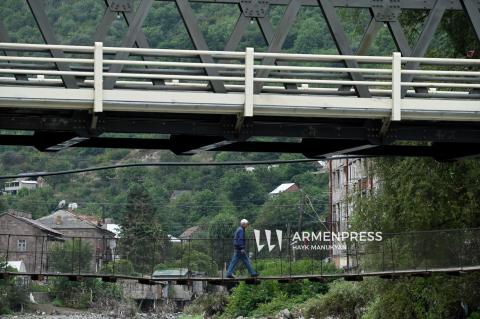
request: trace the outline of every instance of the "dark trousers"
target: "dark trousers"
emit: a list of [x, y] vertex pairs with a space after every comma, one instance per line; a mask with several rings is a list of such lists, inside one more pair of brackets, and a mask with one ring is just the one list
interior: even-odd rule
[[239, 250], [235, 250], [227, 271], [227, 276], [229, 276], [233, 275], [234, 270], [239, 261], [242, 261], [246, 267], [251, 276], [256, 274], [256, 273], [252, 266], [251, 262], [246, 253], [246, 252], [243, 253]]

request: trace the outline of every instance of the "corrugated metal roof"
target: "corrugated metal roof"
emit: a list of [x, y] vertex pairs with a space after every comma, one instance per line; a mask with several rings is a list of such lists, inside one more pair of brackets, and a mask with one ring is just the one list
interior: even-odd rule
[[185, 230], [179, 237], [181, 239], [188, 239], [192, 238], [193, 234], [200, 230], [200, 227], [198, 226], [194, 226]]
[[188, 269], [186, 268], [178, 268], [176, 269], [172, 269], [158, 270], [154, 271], [153, 276], [154, 277], [172, 277], [187, 276], [188, 272]]
[[37, 181], [23, 180], [25, 181], [20, 181], [20, 183], [27, 184], [38, 184], [38, 183]]
[[277, 194], [285, 191], [291, 187], [295, 185], [295, 183], [285, 183], [280, 185], [271, 192], [269, 193], [272, 194]]
[[121, 226], [117, 224], [106, 224], [104, 228], [111, 232], [115, 234], [115, 238], [120, 238], [121, 230]]
[[49, 215], [38, 219], [36, 221], [48, 227], [55, 229], [96, 229], [110, 233], [113, 237], [116, 234], [108, 230], [100, 227], [82, 218], [71, 212], [64, 210], [59, 210]]
[[60, 236], [63, 236], [63, 234], [49, 227], [44, 225], [37, 221], [32, 219], [28, 219], [23, 217], [16, 217], [23, 220], [33, 225], [46, 231], [48, 231], [56, 234]]

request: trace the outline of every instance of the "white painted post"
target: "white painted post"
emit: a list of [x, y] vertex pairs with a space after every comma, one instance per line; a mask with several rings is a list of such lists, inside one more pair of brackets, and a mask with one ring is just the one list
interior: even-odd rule
[[94, 49], [94, 113], [98, 113], [103, 112], [103, 42], [95, 42]]
[[401, 121], [401, 96], [402, 92], [401, 77], [401, 53], [397, 52], [393, 52], [392, 67], [392, 108], [391, 121]]
[[245, 98], [244, 113], [244, 117], [253, 117], [254, 99], [254, 48], [246, 48], [245, 57]]

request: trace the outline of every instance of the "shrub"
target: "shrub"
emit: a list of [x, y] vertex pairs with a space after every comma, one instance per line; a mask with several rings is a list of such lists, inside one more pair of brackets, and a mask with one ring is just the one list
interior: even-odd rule
[[130, 275], [134, 275], [135, 273], [133, 265], [131, 261], [123, 259], [118, 259], [114, 261], [111, 261], [105, 264], [102, 270], [103, 273], [108, 274], [113, 274]]
[[103, 282], [97, 279], [85, 279], [79, 282], [71, 281], [65, 278], [56, 278], [51, 280], [51, 287], [50, 294], [57, 302], [60, 305], [73, 308], [82, 309], [88, 308], [94, 304], [101, 305], [106, 308], [116, 301], [121, 299], [121, 290], [117, 284]]
[[[472, 309], [478, 309], [479, 302], [478, 293], [479, 285], [478, 276], [472, 274], [460, 277], [456, 277], [437, 275], [425, 278], [406, 278], [394, 281], [383, 282], [379, 280], [372, 280], [375, 285], [368, 289], [374, 292], [375, 296], [374, 300], [368, 307], [365, 317], [369, 319], [386, 318], [417, 318], [421, 319], [440, 318], [458, 318], [463, 317], [464, 310], [460, 307], [462, 302], [466, 304]], [[465, 291], [471, 291], [467, 295]]]
[[[23, 309], [28, 302], [27, 290], [25, 286], [18, 285], [15, 277], [10, 277], [12, 278], [0, 279], [0, 314], [6, 314]], [[5, 269], [9, 272], [15, 272], [15, 269], [7, 266], [6, 265], [4, 260], [0, 260], [0, 269]]]
[[473, 314], [472, 312], [468, 318], [469, 319], [480, 319], [480, 312], [473, 312]]
[[204, 294], [199, 297], [195, 300], [189, 306], [184, 309], [184, 313], [192, 315], [203, 315], [206, 317], [212, 317], [223, 312], [227, 303], [227, 295], [223, 293], [211, 293], [209, 294]]
[[369, 300], [368, 294], [361, 283], [354, 283], [342, 281], [335, 281], [330, 285], [330, 289], [326, 294], [315, 297], [309, 300], [305, 305], [305, 317], [310, 318], [323, 318], [331, 316], [342, 318], [360, 318]]

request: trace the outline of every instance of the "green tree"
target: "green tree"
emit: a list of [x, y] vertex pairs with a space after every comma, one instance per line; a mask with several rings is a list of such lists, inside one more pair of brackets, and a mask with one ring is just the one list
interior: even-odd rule
[[281, 193], [268, 200], [262, 208], [260, 213], [255, 221], [255, 226], [260, 228], [275, 229], [275, 228], [282, 229], [286, 229], [288, 224], [296, 229], [298, 224], [302, 207], [300, 202], [301, 202], [303, 194], [300, 192], [287, 192]]
[[93, 258], [91, 244], [78, 238], [73, 239], [62, 242], [57, 242], [51, 245], [49, 253], [50, 253], [49, 267], [51, 267], [56, 271], [63, 273], [91, 272]]
[[144, 272], [148, 273], [152, 271], [155, 264], [159, 257], [165, 242], [160, 223], [150, 196], [148, 192], [142, 184], [137, 183], [132, 185], [128, 191], [127, 200], [127, 204], [123, 213], [121, 237], [119, 245], [120, 253], [124, 259], [130, 260], [133, 264], [136, 271]]
[[266, 190], [254, 174], [242, 171], [229, 171], [222, 177], [221, 184], [230, 201], [234, 203], [238, 211], [242, 218], [253, 219], [256, 214], [257, 207], [265, 202], [266, 196]]
[[[0, 280], [0, 315], [4, 314], [8, 314], [14, 311], [18, 311], [23, 310], [28, 303], [28, 296], [27, 291], [28, 291], [27, 287], [23, 285], [18, 285], [16, 277], [8, 277]], [[0, 269], [4, 270], [8, 272], [13, 272], [17, 271], [14, 268], [7, 266], [5, 258], [0, 258]]]

